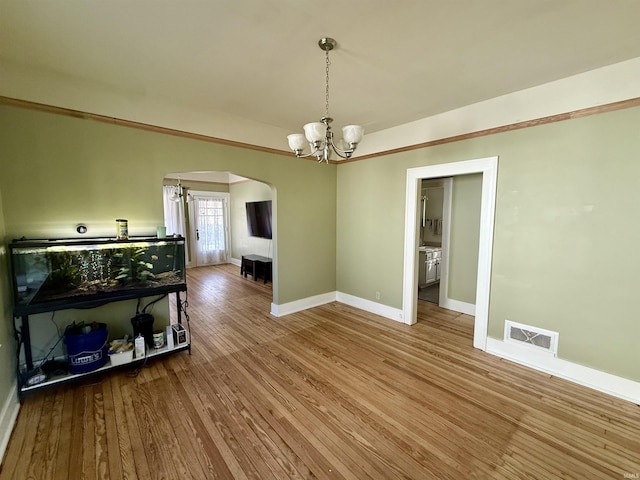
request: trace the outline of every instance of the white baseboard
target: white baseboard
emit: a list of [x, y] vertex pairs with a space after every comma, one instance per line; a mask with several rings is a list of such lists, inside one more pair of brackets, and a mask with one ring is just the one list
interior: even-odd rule
[[337, 292], [336, 299], [337, 301], [362, 310], [399, 322], [404, 322], [402, 309], [398, 309], [375, 302], [341, 292]]
[[230, 263], [237, 266], [241, 266], [241, 259], [231, 258], [229, 263]]
[[336, 301], [370, 312], [398, 322], [403, 322], [402, 315], [402, 310], [340, 292], [331, 292], [279, 305], [271, 303], [271, 314], [277, 317], [286, 315], [311, 308]]
[[640, 383], [567, 361], [542, 352], [524, 349], [517, 345], [488, 337], [486, 352], [514, 362], [573, 382], [640, 405]]
[[0, 463], [1, 465], [13, 429], [17, 418], [20, 407], [20, 404], [17, 397], [17, 387], [15, 384], [6, 398], [0, 414]]
[[461, 313], [473, 316], [475, 316], [476, 312], [476, 306], [477, 305], [456, 300], [450, 298], [446, 298], [440, 305], [441, 308], [443, 308]]
[[278, 317], [304, 310], [336, 301], [336, 292], [329, 292], [327, 293], [310, 297], [283, 304], [271, 304], [271, 314]]

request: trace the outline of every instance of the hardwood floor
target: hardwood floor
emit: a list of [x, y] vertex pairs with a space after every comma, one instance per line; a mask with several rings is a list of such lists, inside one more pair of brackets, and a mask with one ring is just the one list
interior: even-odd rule
[[0, 479], [276, 479], [293, 478], [344, 479], [515, 479], [532, 478], [619, 479], [640, 477], [640, 407], [505, 361], [471, 348], [473, 319], [420, 301], [418, 324], [409, 327], [336, 302], [280, 318], [270, 316], [271, 286], [240, 277], [238, 266], [222, 266], [190, 270], [188, 279], [193, 355], [184, 352], [154, 360], [135, 377], [123, 370], [26, 397], [4, 459]]

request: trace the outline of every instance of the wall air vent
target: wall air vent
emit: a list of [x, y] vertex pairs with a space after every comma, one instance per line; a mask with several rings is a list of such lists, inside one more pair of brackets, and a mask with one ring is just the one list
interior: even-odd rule
[[505, 320], [505, 325], [504, 340], [507, 342], [517, 343], [524, 346], [552, 354], [553, 356], [557, 356], [558, 338], [560, 333], [514, 322], [509, 320]]

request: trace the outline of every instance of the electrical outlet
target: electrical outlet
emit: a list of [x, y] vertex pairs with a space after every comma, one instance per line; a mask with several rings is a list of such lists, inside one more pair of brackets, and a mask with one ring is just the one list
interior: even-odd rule
[[375, 297], [378, 301], [381, 297], [381, 295], [379, 291], [378, 291], [376, 292], [375, 293]]

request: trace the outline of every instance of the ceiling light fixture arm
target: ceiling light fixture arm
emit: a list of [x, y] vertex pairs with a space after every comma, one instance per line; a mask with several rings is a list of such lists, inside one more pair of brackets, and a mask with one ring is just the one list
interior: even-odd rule
[[341, 157], [346, 159], [350, 158], [352, 154], [355, 150], [357, 146], [357, 143], [349, 143], [349, 149], [342, 149], [337, 146], [334, 141], [333, 131], [331, 129], [330, 123], [334, 120], [330, 117], [324, 117], [320, 120], [326, 125], [326, 140], [325, 144], [331, 146], [337, 155]]

